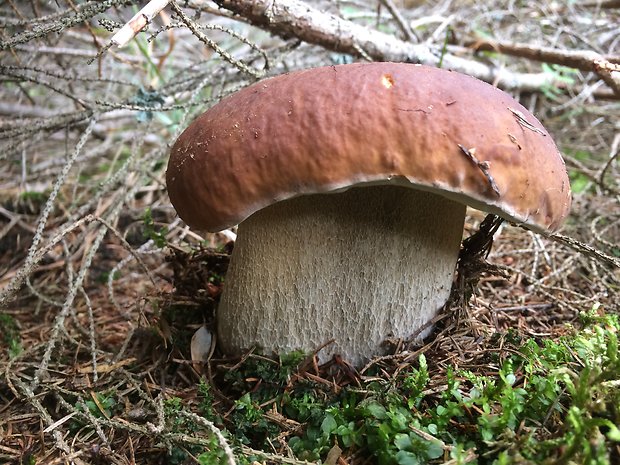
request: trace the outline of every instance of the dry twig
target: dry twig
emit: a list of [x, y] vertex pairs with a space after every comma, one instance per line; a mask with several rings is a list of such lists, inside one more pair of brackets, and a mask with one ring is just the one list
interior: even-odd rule
[[479, 161], [475, 155], [476, 149], [472, 148], [468, 149], [458, 143], [460, 149], [474, 165], [476, 165], [484, 175], [493, 191], [498, 197], [501, 195], [499, 188], [490, 172], [490, 163], [487, 161]]
[[124, 47], [128, 43], [154, 19], [168, 4], [171, 0], [151, 0], [119, 30], [111, 37], [110, 42], [120, 48]]
[[566, 66], [585, 71], [592, 71], [597, 61], [602, 60], [617, 64], [620, 63], [620, 56], [604, 56], [593, 51], [571, 50], [562, 50], [557, 48], [536, 46], [531, 44], [494, 41], [486, 39], [482, 39], [465, 44], [469, 47], [477, 51], [491, 51], [524, 58], [541, 62]]

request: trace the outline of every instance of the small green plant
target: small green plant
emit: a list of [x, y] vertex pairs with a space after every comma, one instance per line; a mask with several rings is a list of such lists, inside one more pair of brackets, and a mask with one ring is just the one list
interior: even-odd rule
[[[232, 388], [241, 392], [245, 392], [235, 403], [235, 407], [231, 415], [231, 420], [237, 440], [243, 444], [265, 445], [268, 438], [277, 435], [280, 431], [279, 427], [265, 416], [267, 406], [261, 408], [261, 404], [283, 396], [283, 391], [295, 369], [306, 356], [303, 352], [292, 352], [281, 356], [279, 362], [273, 361], [261, 356], [250, 357], [238, 370], [230, 371], [225, 378]], [[250, 393], [246, 391], [252, 387], [248, 383], [249, 379], [261, 379], [260, 389]], [[298, 401], [290, 410], [292, 412], [303, 407]]]
[[199, 406], [201, 415], [205, 418], [211, 421], [220, 421], [219, 417], [213, 405], [214, 405], [215, 400], [211, 391], [211, 386], [206, 383], [204, 379], [201, 379], [198, 386], [198, 390]]
[[143, 216], [144, 230], [143, 234], [145, 239], [149, 239], [153, 241], [157, 247], [162, 248], [166, 247], [167, 241], [166, 236], [168, 233], [167, 227], [157, 227], [154, 222], [151, 209], [147, 208]]
[[[176, 433], [192, 434], [198, 430], [199, 426], [192, 420], [180, 414], [185, 408], [182, 398], [176, 397], [170, 397], [164, 401], [164, 415], [171, 430]], [[167, 464], [178, 465], [185, 463], [189, 457], [189, 453], [195, 455], [204, 451], [200, 446], [194, 446], [187, 448], [174, 446], [168, 450]]]
[[558, 101], [561, 94], [561, 90], [557, 85], [564, 85], [568, 87], [573, 86], [577, 72], [575, 69], [559, 65], [543, 63], [541, 65], [543, 73], [548, 75], [553, 78], [553, 84], [546, 85], [541, 89], [544, 95], [551, 101]]
[[447, 48], [449, 43], [450, 37], [452, 36], [453, 32], [449, 26], [446, 30], [439, 61], [437, 66], [438, 68], [442, 68], [443, 64], [443, 59], [447, 52]]
[[207, 447], [207, 451], [200, 453], [196, 458], [199, 465], [222, 465], [229, 464], [224, 450], [220, 445], [215, 437], [211, 436], [209, 439], [209, 444]]
[[[87, 398], [82, 401], [77, 402], [75, 406], [76, 411], [86, 414], [90, 417], [98, 419], [109, 418], [113, 417], [117, 412], [117, 402], [113, 392], [98, 392], [91, 394], [92, 398]], [[75, 432], [85, 427], [92, 427], [91, 421], [83, 415], [79, 415], [72, 418], [70, 425], [70, 429]]]
[[44, 192], [30, 191], [25, 191], [20, 194], [20, 200], [24, 202], [31, 202], [37, 204], [41, 204], [45, 202], [48, 198], [48, 194]]
[[40, 213], [41, 209], [47, 201], [50, 192], [29, 191], [25, 191], [20, 193], [13, 206], [17, 212], [24, 213], [32, 215]]
[[568, 173], [572, 192], [576, 194], [581, 194], [588, 190], [589, 187], [592, 186], [592, 181], [586, 175], [579, 171], [571, 169]]
[[[93, 399], [89, 399], [84, 402], [85, 407], [92, 416], [96, 418], [104, 418], [102, 417], [110, 418], [113, 414], [114, 408], [116, 405], [116, 401], [112, 395], [105, 393], [96, 393], [96, 401]], [[78, 411], [83, 410], [83, 406], [79, 403], [76, 407]]]
[[409, 408], [419, 408], [419, 407], [424, 396], [424, 392], [430, 380], [426, 358], [422, 353], [418, 359], [418, 368], [412, 368], [411, 372], [405, 376], [402, 386], [407, 396], [407, 403]]
[[[110, 271], [104, 271], [102, 272], [96, 276], [96, 280], [97, 282], [102, 284], [106, 284], [110, 278]], [[117, 270], [112, 273], [112, 280], [116, 280], [120, 278], [121, 276], [121, 272]]]
[[183, 411], [185, 407], [181, 398], [177, 397], [172, 397], [164, 400], [164, 413], [165, 417], [170, 424], [172, 431], [177, 432], [194, 432], [199, 429], [198, 425], [193, 421], [184, 416], [179, 414], [179, 412]]
[[231, 420], [234, 425], [237, 440], [243, 444], [257, 444], [262, 447], [266, 446], [268, 438], [276, 436], [280, 431], [277, 426], [266, 418], [265, 412], [249, 393], [247, 393], [235, 402], [235, 408], [231, 416]]
[[19, 355], [23, 349], [21, 343], [18, 326], [14, 318], [8, 314], [4, 313], [0, 313], [0, 340], [5, 347], [10, 357], [13, 358]]
[[247, 379], [257, 378], [261, 380], [261, 389], [256, 392], [256, 398], [259, 402], [263, 402], [278, 394], [287, 383], [291, 375], [296, 369], [300, 362], [306, 358], [306, 354], [300, 351], [296, 351], [280, 355], [279, 361], [275, 361], [259, 355], [249, 357], [238, 369], [229, 371], [225, 376], [225, 381], [233, 388], [239, 392], [243, 393], [252, 388], [252, 384], [248, 384]]

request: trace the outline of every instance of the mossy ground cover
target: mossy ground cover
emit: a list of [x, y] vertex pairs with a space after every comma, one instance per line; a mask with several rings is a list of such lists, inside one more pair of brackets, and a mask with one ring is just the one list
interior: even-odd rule
[[[329, 462], [334, 456], [345, 463], [367, 463], [411, 465], [428, 463], [529, 464], [573, 463], [612, 464], [620, 460], [620, 359], [618, 355], [618, 316], [604, 314], [599, 308], [581, 316], [579, 327], [571, 327], [567, 334], [555, 340], [522, 337], [513, 332], [493, 335], [481, 345], [474, 368], [459, 368], [440, 360], [432, 347], [421, 353], [396, 356], [371, 365], [361, 374], [345, 364], [332, 364], [317, 371], [310, 358], [298, 353], [285, 355], [275, 360], [252, 353], [235, 366], [218, 365], [212, 384], [202, 379], [198, 389], [198, 412], [225, 430], [230, 443], [238, 448], [246, 446], [267, 452], [292, 453], [300, 460]], [[212, 452], [202, 452], [202, 461], [217, 463], [220, 448], [215, 447]], [[180, 406], [174, 398], [166, 403], [171, 413]]]

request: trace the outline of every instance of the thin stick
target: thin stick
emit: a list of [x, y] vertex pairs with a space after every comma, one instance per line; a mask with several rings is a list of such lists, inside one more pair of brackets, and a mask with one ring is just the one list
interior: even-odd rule
[[226, 61], [247, 74], [257, 79], [263, 76], [264, 72], [253, 69], [244, 63], [236, 59], [226, 51], [219, 46], [216, 42], [208, 38], [203, 32], [199, 30], [199, 26], [187, 16], [174, 0], [171, 5], [174, 12], [178, 15], [181, 20], [199, 40], [213, 50]]
[[217, 439], [220, 445], [223, 449], [225, 453], [228, 465], [236, 465], [236, 461], [232, 450], [230, 446], [224, 437], [219, 429], [211, 422], [205, 418], [201, 416], [195, 414], [191, 412], [181, 411], [180, 410], [179, 414], [196, 422], [208, 428], [214, 435]]
[[620, 96], [620, 64], [615, 63], [602, 59], [594, 61], [594, 69], [599, 76], [613, 91], [616, 95]]
[[605, 179], [606, 173], [613, 163], [620, 155], [620, 133], [617, 133], [612, 143], [609, 157], [605, 164], [601, 170], [598, 178], [598, 182], [602, 189], [607, 190], [612, 190], [606, 184]]
[[479, 168], [482, 173], [483, 173], [495, 194], [499, 197], [501, 195], [498, 187], [495, 181], [490, 172], [490, 163], [487, 161], [479, 161], [475, 156], [475, 148], [468, 149], [461, 145], [462, 144], [457, 144], [461, 150], [468, 158], [473, 163]]
[[587, 244], [581, 242], [573, 238], [556, 233], [545, 236], [552, 240], [567, 246], [589, 257], [597, 260], [614, 267], [620, 268], [620, 260], [604, 253]]
[[620, 56], [604, 56], [593, 51], [571, 50], [562, 50], [557, 48], [533, 46], [531, 44], [506, 42], [489, 40], [484, 39], [472, 42], [466, 45], [477, 51], [489, 51], [496, 52], [508, 55], [521, 57], [541, 62], [566, 66], [584, 71], [592, 71], [594, 65], [597, 60], [604, 60], [614, 63], [620, 62]]
[[396, 22], [408, 41], [413, 42], [419, 42], [418, 38], [410, 27], [406, 19], [402, 15], [392, 0], [381, 0], [381, 2], [387, 9], [393, 17]]
[[111, 43], [119, 48], [121, 48], [126, 45], [141, 31], [170, 3], [170, 0], [152, 0], [146, 5], [120, 29], [114, 34], [110, 40]]

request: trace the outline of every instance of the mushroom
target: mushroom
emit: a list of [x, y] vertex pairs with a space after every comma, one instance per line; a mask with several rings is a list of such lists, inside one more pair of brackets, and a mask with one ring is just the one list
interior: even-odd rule
[[549, 133], [533, 115], [506, 93], [474, 78], [454, 72], [419, 65], [396, 63], [364, 63], [309, 69], [266, 79], [227, 97], [194, 120], [173, 146], [167, 172], [168, 194], [180, 217], [192, 227], [215, 232], [238, 224], [238, 234], [217, 313], [218, 344], [225, 353], [236, 354], [257, 345], [265, 351], [312, 350], [331, 341], [321, 352], [321, 361], [337, 353], [356, 366], [385, 351], [382, 342], [388, 338], [407, 338], [429, 324], [449, 296], [462, 236], [466, 205], [498, 215], [539, 232], [556, 230], [570, 211], [570, 188], [564, 163]]

